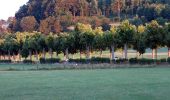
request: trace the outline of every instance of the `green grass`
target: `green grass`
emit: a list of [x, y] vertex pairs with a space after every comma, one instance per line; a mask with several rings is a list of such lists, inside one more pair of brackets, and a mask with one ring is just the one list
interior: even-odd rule
[[49, 71], [0, 71], [0, 100], [170, 100], [170, 68], [125, 68], [123, 69], [118, 69], [96, 70], [71, 70]]

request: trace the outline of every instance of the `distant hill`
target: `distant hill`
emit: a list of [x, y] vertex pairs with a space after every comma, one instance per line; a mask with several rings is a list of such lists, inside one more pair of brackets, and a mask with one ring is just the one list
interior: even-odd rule
[[170, 0], [29, 0], [26, 5], [21, 6], [19, 10], [15, 15], [15, 18], [9, 26], [9, 28], [12, 32], [21, 31], [40, 31], [43, 33], [47, 34], [51, 32], [56, 33], [63, 31], [67, 31], [67, 27], [74, 25], [78, 22], [91, 24], [94, 27], [99, 26], [103, 26], [105, 30], [107, 30], [107, 26], [111, 23], [117, 21], [119, 21], [125, 19], [129, 19], [132, 24], [138, 25], [143, 24], [147, 22], [156, 19], [160, 24], [164, 25], [165, 22], [169, 21], [170, 17]]

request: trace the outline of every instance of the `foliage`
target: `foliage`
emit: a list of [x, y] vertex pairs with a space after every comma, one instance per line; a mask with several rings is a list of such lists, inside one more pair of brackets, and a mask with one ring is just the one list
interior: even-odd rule
[[31, 60], [23, 60], [23, 63], [26, 64], [32, 64], [34, 62]]
[[40, 58], [40, 63], [43, 64], [48, 64], [59, 63], [61, 60], [58, 58], [47, 58], [49, 59]]
[[0, 60], [0, 63], [11, 63], [13, 61], [9, 60]]

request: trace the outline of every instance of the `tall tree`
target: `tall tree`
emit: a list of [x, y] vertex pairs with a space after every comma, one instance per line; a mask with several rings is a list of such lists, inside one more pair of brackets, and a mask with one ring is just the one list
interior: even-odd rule
[[136, 27], [130, 24], [128, 20], [126, 20], [122, 22], [120, 26], [119, 26], [117, 30], [118, 36], [117, 38], [120, 39], [122, 44], [124, 44], [124, 58], [127, 59], [128, 57], [127, 52], [129, 44], [130, 45], [131, 45], [134, 39], [134, 36], [136, 32]]
[[164, 42], [159, 42], [163, 40], [164, 40], [165, 36], [165, 34], [164, 29], [157, 23], [158, 22], [154, 20], [146, 26], [146, 35], [147, 33], [146, 39], [146, 43], [148, 47], [152, 49], [152, 59], [157, 59], [157, 50], [161, 45], [162, 47], [162, 43]]

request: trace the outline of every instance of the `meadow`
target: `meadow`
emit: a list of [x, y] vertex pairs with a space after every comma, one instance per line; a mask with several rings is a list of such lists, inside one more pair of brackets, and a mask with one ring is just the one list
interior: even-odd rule
[[170, 68], [122, 68], [118, 69], [114, 69], [92, 70], [67, 70], [45, 71], [0, 71], [0, 100], [170, 100], [170, 79], [169, 81], [170, 73]]

